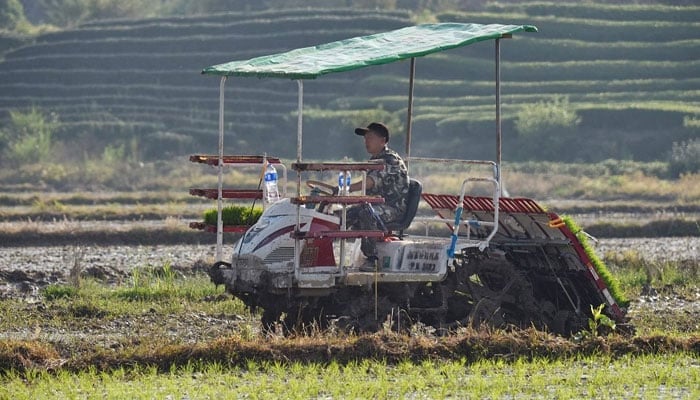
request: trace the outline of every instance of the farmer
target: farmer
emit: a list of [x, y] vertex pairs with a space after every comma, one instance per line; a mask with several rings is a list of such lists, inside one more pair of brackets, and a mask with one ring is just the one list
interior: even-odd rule
[[[406, 210], [406, 201], [409, 185], [409, 181], [407, 169], [401, 157], [387, 146], [391, 133], [383, 123], [372, 122], [365, 128], [354, 129], [356, 134], [364, 137], [365, 148], [370, 156], [370, 160], [383, 160], [385, 166], [383, 170], [372, 170], [367, 173], [366, 186], [366, 194], [371, 195], [379, 195], [384, 198], [384, 203], [372, 205], [366, 203], [348, 208], [347, 213], [347, 225], [350, 229], [363, 230], [370, 230], [382, 227], [378, 225], [377, 216], [384, 224], [401, 219]], [[365, 238], [361, 239], [361, 249], [367, 260], [360, 269], [374, 271], [377, 259], [376, 238]], [[350, 184], [350, 191], [362, 190], [362, 181]]]

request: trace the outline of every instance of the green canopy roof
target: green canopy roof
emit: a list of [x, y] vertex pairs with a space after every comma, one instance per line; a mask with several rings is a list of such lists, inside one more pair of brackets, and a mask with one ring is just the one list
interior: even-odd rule
[[282, 53], [226, 63], [205, 68], [201, 73], [210, 75], [269, 77], [296, 79], [308, 79], [331, 73], [348, 71], [372, 65], [379, 65], [426, 55], [486, 40], [500, 38], [519, 31], [536, 32], [538, 28], [528, 25], [518, 25], [441, 23], [412, 26], [392, 31], [338, 41], [310, 47], [301, 48]]

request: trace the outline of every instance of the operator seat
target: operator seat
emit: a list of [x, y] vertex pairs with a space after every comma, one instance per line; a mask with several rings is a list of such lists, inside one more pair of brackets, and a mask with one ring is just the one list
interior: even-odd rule
[[422, 191], [422, 185], [420, 181], [411, 178], [409, 181], [409, 187], [407, 195], [407, 204], [406, 211], [400, 220], [384, 224], [387, 231], [389, 231], [389, 235], [393, 231], [398, 231], [399, 240], [403, 238], [403, 231], [409, 227], [416, 214], [420, 200]]

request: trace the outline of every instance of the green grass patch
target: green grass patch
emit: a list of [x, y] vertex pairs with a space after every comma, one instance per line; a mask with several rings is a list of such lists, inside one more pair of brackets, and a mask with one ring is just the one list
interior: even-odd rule
[[32, 326], [67, 327], [78, 327], [98, 321], [108, 321], [124, 317], [132, 317], [151, 313], [163, 315], [191, 312], [205, 313], [215, 315], [247, 315], [248, 313], [240, 301], [224, 295], [224, 288], [214, 286], [206, 275], [187, 276], [175, 271], [166, 264], [164, 267], [134, 269], [127, 280], [116, 286], [110, 286], [92, 279], [81, 279], [79, 288], [61, 284], [47, 286], [42, 292], [47, 309], [28, 306], [17, 300], [0, 300], [0, 312], [7, 317], [0, 318], [0, 331]]
[[112, 289], [106, 299], [114, 298], [129, 302], [133, 301], [147, 303], [151, 302], [160, 303], [165, 306], [168, 312], [182, 310], [179, 306], [170, 302], [170, 300], [183, 301], [187, 303], [198, 302], [205, 298], [220, 295], [223, 288], [214, 287], [204, 276], [186, 277], [179, 272], [174, 270], [169, 263], [157, 267], [139, 268], [132, 270], [128, 284]]
[[700, 286], [700, 265], [693, 260], [677, 261], [662, 260], [658, 261], [651, 260], [645, 257], [638, 251], [625, 251], [620, 253], [610, 252], [603, 255], [604, 261], [614, 269], [619, 280], [621, 289], [630, 296], [635, 297], [651, 288], [671, 289], [677, 293], [686, 295], [691, 298], [695, 295], [693, 291]]
[[[120, 286], [110, 291], [105, 299], [119, 299], [127, 302], [155, 303], [164, 307], [163, 310], [167, 312], [175, 312], [185, 309], [178, 302], [186, 304], [199, 302], [205, 298], [220, 295], [223, 288], [218, 288], [212, 285], [204, 276], [192, 277], [186, 277], [173, 269], [168, 262], [159, 267], [139, 268], [132, 270], [130, 280], [127, 285]], [[174, 304], [172, 300], [177, 300]]]
[[78, 290], [76, 287], [62, 284], [58, 284], [56, 285], [50, 285], [46, 287], [42, 290], [42, 294], [47, 301], [51, 301], [62, 298], [72, 298], [78, 294]]

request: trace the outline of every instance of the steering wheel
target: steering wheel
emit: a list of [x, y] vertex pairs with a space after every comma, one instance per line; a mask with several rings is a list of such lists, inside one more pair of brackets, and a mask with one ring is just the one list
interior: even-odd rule
[[312, 180], [307, 180], [306, 185], [313, 190], [314, 189], [323, 194], [329, 196], [333, 196], [335, 187], [331, 185], [324, 182]]

